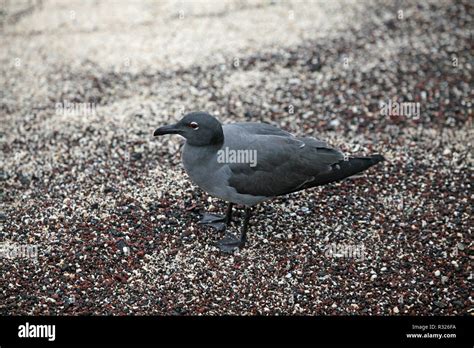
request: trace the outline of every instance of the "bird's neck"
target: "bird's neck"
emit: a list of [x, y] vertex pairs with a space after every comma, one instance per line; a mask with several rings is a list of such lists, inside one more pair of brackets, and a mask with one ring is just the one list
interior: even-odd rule
[[223, 145], [224, 141], [224, 134], [222, 129], [221, 127], [220, 132], [216, 132], [214, 136], [212, 137], [209, 145], [214, 146], [218, 146], [219, 148]]
[[198, 144], [200, 145], [193, 144], [188, 141], [185, 142], [185, 147], [189, 148], [190, 149], [195, 149], [193, 150], [199, 152], [203, 151], [208, 154], [216, 153], [219, 149], [221, 149], [223, 145], [223, 141], [221, 141], [205, 145]]

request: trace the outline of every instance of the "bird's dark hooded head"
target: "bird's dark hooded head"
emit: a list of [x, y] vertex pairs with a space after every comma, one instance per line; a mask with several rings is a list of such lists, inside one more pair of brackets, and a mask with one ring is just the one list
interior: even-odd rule
[[195, 146], [218, 145], [223, 144], [224, 137], [222, 127], [219, 121], [208, 113], [202, 112], [193, 112], [184, 116], [178, 123], [171, 125], [160, 127], [154, 131], [154, 136], [169, 134], [178, 134], [186, 138], [188, 144]]

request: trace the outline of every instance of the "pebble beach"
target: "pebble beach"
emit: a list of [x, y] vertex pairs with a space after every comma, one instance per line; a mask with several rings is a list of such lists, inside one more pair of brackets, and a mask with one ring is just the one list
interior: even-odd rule
[[[473, 1], [195, 1], [113, 1], [109, 2], [75, 1], [0, 2], [0, 161], [0, 247], [0, 314], [8, 315], [472, 315], [472, 215]], [[222, 254], [214, 244], [224, 235], [197, 223], [203, 212], [225, 213], [226, 204], [193, 186], [181, 164], [182, 138], [152, 136], [155, 129], [193, 111], [207, 111], [224, 123], [249, 121], [270, 123], [298, 135], [320, 137], [349, 155], [382, 153], [387, 160], [354, 178], [280, 197], [255, 207], [246, 247], [231, 255]], [[238, 232], [244, 209], [238, 209], [230, 232]], [[19, 249], [32, 246], [28, 256]]]

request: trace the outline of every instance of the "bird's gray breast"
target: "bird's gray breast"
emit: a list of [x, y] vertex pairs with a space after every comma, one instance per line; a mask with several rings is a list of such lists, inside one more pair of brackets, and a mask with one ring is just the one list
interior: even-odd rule
[[224, 200], [238, 204], [249, 205], [254, 205], [268, 198], [268, 197], [253, 196], [251, 195], [238, 193], [229, 183], [229, 179], [232, 174], [230, 167], [225, 163], [219, 163], [218, 158], [218, 148], [212, 148], [205, 146], [193, 146], [185, 143], [182, 154], [182, 159], [184, 167], [191, 180], [202, 189], [211, 195]]
[[222, 192], [227, 186], [227, 177], [222, 164], [218, 163], [217, 158], [217, 149], [210, 148], [206, 146], [193, 146], [185, 143], [182, 154], [183, 164], [186, 171], [189, 176], [194, 183], [207, 192], [218, 197], [222, 198]]

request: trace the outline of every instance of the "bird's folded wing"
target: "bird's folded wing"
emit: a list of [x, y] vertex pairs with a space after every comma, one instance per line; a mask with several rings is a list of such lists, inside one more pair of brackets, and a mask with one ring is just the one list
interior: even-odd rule
[[245, 122], [241, 123], [235, 123], [224, 126], [224, 129], [228, 129], [233, 132], [241, 132], [250, 135], [273, 135], [289, 137], [293, 137], [294, 136], [290, 133], [272, 125], [266, 123], [250, 122]]
[[323, 142], [314, 138], [297, 138], [291, 135], [263, 135], [245, 134], [237, 143], [238, 147], [230, 141], [227, 145], [235, 149], [243, 149], [241, 144], [246, 149], [256, 152], [256, 165], [252, 167], [249, 163], [236, 163], [228, 164], [230, 171], [228, 182], [229, 186], [233, 187], [238, 193], [269, 197], [276, 196], [296, 191], [316, 179], [320, 175], [327, 174], [331, 169], [331, 165], [337, 163], [343, 159], [342, 153], [329, 147]]

